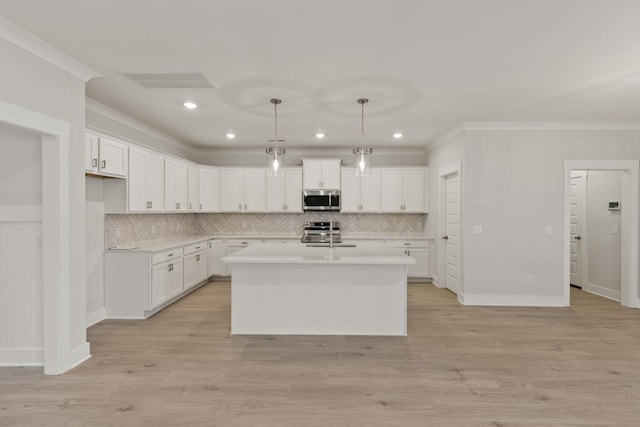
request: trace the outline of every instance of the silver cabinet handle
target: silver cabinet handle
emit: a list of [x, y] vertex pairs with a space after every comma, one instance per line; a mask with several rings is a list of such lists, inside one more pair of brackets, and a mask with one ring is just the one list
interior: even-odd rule
[[243, 205], [239, 204], [239, 210], [242, 210], [242, 206]]
[[180, 203], [176, 203], [176, 209], [180, 209]]
[[98, 160], [99, 159], [95, 158], [93, 159], [92, 160], [92, 167], [97, 167], [98, 165]]
[[151, 202], [147, 201], [146, 203], [146, 207], [149, 208], [151, 208], [152, 204], [151, 206]]
[[245, 209], [246, 211], [247, 209], [247, 204], [244, 205]]
[[199, 210], [202, 210], [202, 204], [199, 204]]
[[578, 235], [573, 238], [576, 240], [581, 240], [581, 236]]
[[168, 271], [173, 271], [174, 267], [174, 266], [173, 264], [169, 264], [169, 265]]
[[285, 210], [287, 210], [287, 206], [285, 203], [283, 206], [282, 204], [282, 209]]
[[189, 203], [188, 205], [188, 209], [191, 210], [192, 208], [192, 203]]
[[200, 255], [197, 255], [196, 257], [196, 261], [200, 261]]
[[210, 248], [212, 248], [212, 244], [210, 241], [208, 244], [209, 249]]
[[102, 160], [102, 167], [103, 169], [106, 168], [106, 160]]
[[446, 235], [442, 237], [442, 239], [447, 240], [449, 239], [449, 236]]
[[198, 246], [194, 249], [198, 250], [202, 247]]
[[170, 254], [168, 254], [167, 257], [171, 257], [175, 255], [172, 253]]

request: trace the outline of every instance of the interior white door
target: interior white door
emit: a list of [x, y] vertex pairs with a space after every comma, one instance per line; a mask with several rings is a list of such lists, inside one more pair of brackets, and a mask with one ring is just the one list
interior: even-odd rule
[[586, 194], [586, 181], [587, 171], [571, 171], [571, 175], [569, 195], [570, 199], [570, 284], [580, 287], [583, 287], [582, 267], [581, 263], [582, 253], [582, 242], [583, 222], [585, 219], [584, 214]]
[[459, 174], [455, 173], [445, 177], [444, 224], [444, 235], [443, 233], [445, 262], [444, 263], [444, 284], [446, 288], [457, 294], [459, 293], [460, 269], [460, 204], [461, 200]]

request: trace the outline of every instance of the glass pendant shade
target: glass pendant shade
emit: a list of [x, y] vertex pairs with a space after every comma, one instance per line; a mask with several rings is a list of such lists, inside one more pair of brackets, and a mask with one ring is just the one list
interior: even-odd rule
[[267, 176], [283, 176], [284, 174], [285, 157], [286, 149], [275, 146], [266, 148], [266, 160]]
[[353, 149], [354, 156], [355, 156], [354, 162], [356, 167], [355, 172], [356, 176], [367, 176], [370, 174], [371, 162], [371, 157], [373, 149], [369, 147], [358, 147]]

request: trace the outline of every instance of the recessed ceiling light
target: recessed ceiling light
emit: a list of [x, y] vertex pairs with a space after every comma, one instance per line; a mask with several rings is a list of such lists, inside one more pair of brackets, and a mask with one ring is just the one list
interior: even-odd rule
[[191, 101], [188, 101], [183, 104], [187, 109], [193, 110], [191, 109], [195, 109], [199, 106], [197, 104]]
[[395, 139], [399, 139], [402, 138], [403, 134], [399, 132], [397, 132], [393, 134], [393, 136]]
[[228, 139], [235, 139], [236, 137], [237, 136], [233, 133], [227, 133], [226, 136]]
[[325, 134], [321, 132], [317, 132], [319, 133], [316, 133], [315, 137], [318, 139], [323, 139], [325, 136]]

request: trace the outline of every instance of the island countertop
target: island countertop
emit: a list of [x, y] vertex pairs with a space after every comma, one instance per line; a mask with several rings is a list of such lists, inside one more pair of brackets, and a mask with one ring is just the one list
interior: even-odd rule
[[359, 247], [345, 247], [337, 246], [333, 248], [325, 247], [310, 247], [305, 244], [258, 243], [250, 246], [223, 258], [223, 261], [232, 264], [356, 264], [414, 264], [416, 260], [405, 254], [401, 249], [381, 247], [370, 247], [366, 245]]

